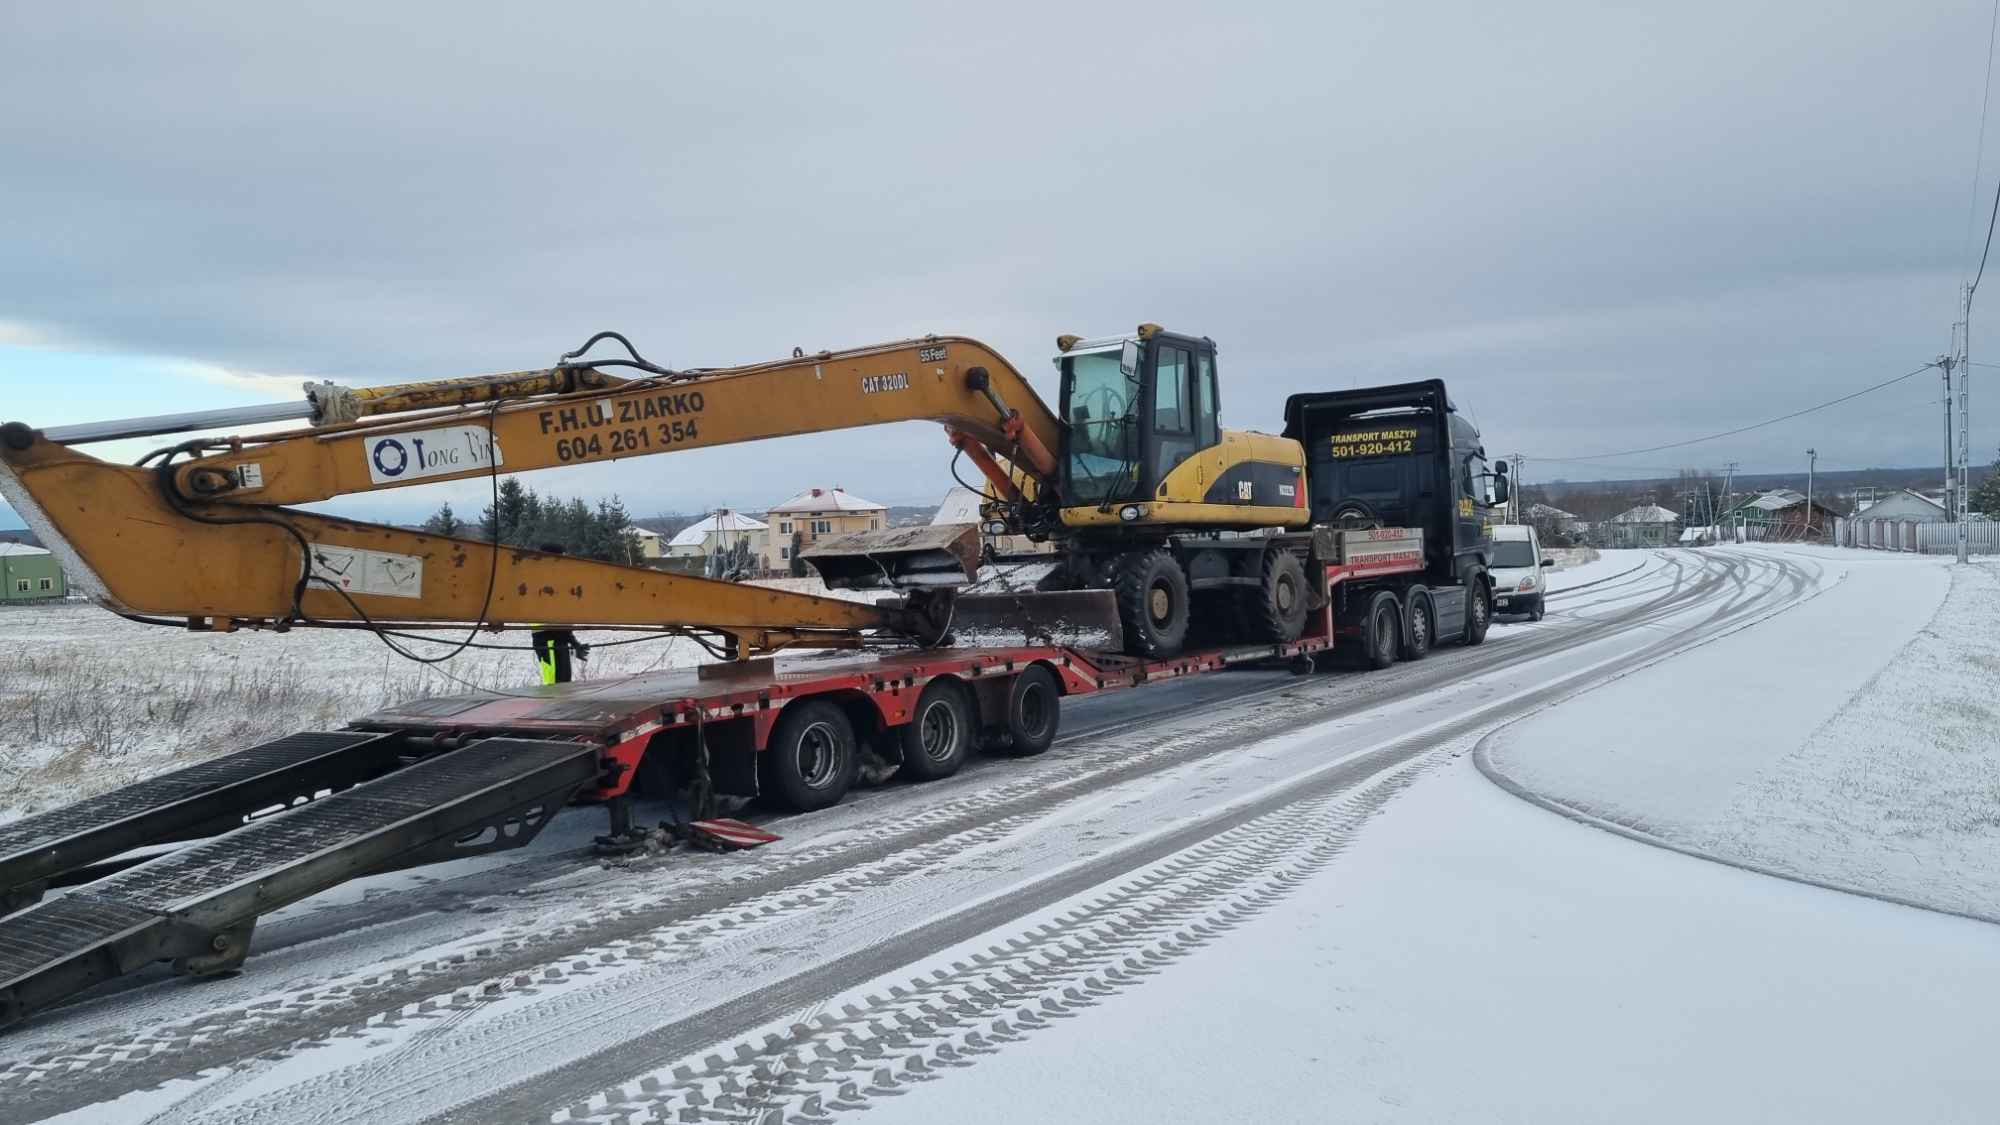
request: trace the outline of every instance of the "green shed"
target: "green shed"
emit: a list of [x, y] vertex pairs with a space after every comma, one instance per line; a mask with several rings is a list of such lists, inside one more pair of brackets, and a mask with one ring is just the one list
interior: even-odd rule
[[65, 577], [51, 552], [22, 544], [0, 542], [0, 602], [32, 601], [64, 597], [68, 593]]

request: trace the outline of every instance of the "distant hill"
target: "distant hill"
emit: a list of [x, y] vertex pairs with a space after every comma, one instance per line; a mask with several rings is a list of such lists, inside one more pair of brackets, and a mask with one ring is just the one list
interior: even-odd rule
[[0, 529], [0, 542], [25, 544], [31, 546], [39, 547], [43, 545], [38, 537], [31, 531], [24, 529]]

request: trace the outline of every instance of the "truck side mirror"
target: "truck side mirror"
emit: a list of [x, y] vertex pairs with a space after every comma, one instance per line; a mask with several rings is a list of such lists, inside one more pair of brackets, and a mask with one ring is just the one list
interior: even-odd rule
[[1122, 375], [1129, 379], [1136, 378], [1140, 363], [1139, 345], [1137, 341], [1128, 339], [1124, 341], [1120, 354], [1119, 367]]
[[1503, 471], [1495, 476], [1492, 483], [1493, 504], [1504, 504], [1509, 500], [1510, 496], [1509, 482]]
[[1552, 558], [1545, 558], [1540, 559], [1540, 566], [1545, 569], [1551, 569], [1557, 567], [1557, 562]]

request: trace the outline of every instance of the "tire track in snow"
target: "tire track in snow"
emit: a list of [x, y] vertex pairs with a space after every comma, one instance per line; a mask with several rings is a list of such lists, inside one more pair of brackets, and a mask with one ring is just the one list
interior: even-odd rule
[[[331, 1035], [362, 1035], [370, 1027], [394, 1027], [400, 1020], [421, 1018], [458, 998], [439, 991], [472, 982], [508, 989], [533, 987], [532, 970], [574, 957], [576, 949], [618, 940], [665, 922], [661, 910], [688, 915], [687, 907], [759, 906], [757, 897], [848, 862], [861, 849], [795, 854], [782, 865], [715, 882], [689, 904], [684, 887], [669, 894], [672, 904], [630, 898], [570, 925], [311, 993], [295, 995], [250, 1009], [231, 1009], [134, 1038], [98, 1044], [88, 1051], [45, 1058], [0, 1074], [0, 1087], [18, 1109], [43, 1111], [88, 1103], [137, 1086]], [[1041, 768], [1013, 783], [951, 801], [906, 820], [926, 823], [873, 849], [885, 855], [1004, 817], [1009, 805], [1046, 811], [1064, 788], [1095, 790], [1155, 769], [1220, 753], [1239, 743], [1414, 695], [1461, 678], [1461, 667], [1551, 655], [1684, 608], [1725, 577], [1728, 565], [1703, 582], [1685, 582], [1684, 568], [1675, 565], [1671, 587], [1655, 599], [1619, 616], [1574, 627], [1542, 641], [1453, 651], [1458, 660], [1428, 661], [1378, 689], [1327, 693], [1323, 681], [1302, 681], [1308, 689], [1285, 688], [1303, 704], [1205, 731], [1207, 738], [1156, 740], [1139, 731], [1052, 771]], [[77, 1081], [92, 1073], [106, 1074], [104, 1084]]]

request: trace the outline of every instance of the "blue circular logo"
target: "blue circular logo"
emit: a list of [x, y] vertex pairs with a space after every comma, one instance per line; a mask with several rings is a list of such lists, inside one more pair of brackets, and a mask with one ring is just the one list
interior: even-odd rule
[[[407, 469], [408, 458], [407, 451], [400, 441], [392, 438], [385, 438], [376, 443], [372, 456], [374, 465], [382, 475], [392, 477], [400, 475]], [[394, 466], [390, 467], [385, 458], [385, 454], [394, 451]]]

